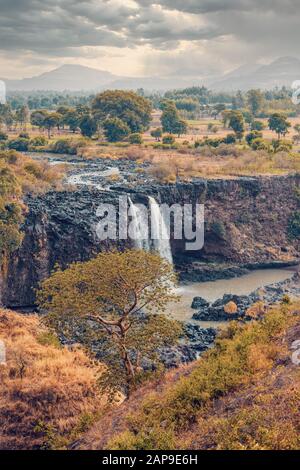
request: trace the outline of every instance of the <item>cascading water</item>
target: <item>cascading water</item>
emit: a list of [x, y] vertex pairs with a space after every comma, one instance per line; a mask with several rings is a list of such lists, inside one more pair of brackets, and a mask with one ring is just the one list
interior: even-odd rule
[[162, 258], [166, 259], [169, 263], [173, 265], [173, 259], [172, 255], [170, 242], [170, 238], [166, 224], [163, 215], [159, 206], [157, 202], [153, 197], [149, 197], [149, 200], [151, 212], [151, 226], [153, 235], [151, 240], [151, 244], [152, 248], [158, 252]]
[[157, 201], [153, 197], [149, 197], [149, 203], [151, 215], [151, 233], [152, 237], [150, 238], [148, 227], [148, 217], [140, 207], [134, 204], [130, 197], [128, 198], [130, 207], [130, 214], [132, 218], [131, 227], [131, 234], [134, 241], [134, 244], [137, 249], [142, 249], [146, 251], [154, 250], [158, 252], [162, 258], [166, 259], [171, 264], [173, 264], [173, 260], [169, 236], [166, 224]]
[[130, 209], [130, 214], [132, 218], [131, 227], [131, 235], [133, 239], [135, 247], [138, 249], [142, 249], [146, 251], [150, 251], [150, 244], [148, 228], [148, 221], [146, 218], [148, 219], [148, 215], [145, 216], [144, 212], [136, 205], [133, 202], [130, 197], [128, 198]]

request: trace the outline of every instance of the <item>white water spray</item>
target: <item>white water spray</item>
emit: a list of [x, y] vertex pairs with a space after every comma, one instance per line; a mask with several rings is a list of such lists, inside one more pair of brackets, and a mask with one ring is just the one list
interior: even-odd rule
[[173, 265], [173, 259], [171, 249], [170, 241], [170, 237], [163, 215], [159, 206], [157, 202], [153, 197], [149, 197], [149, 200], [151, 212], [151, 224], [152, 234], [151, 244], [152, 248], [158, 252], [162, 258], [166, 259], [169, 263]]
[[158, 252], [162, 258], [166, 259], [169, 263], [173, 265], [173, 259], [171, 249], [170, 240], [166, 224], [158, 204], [153, 197], [149, 197], [149, 201], [151, 216], [151, 239], [150, 237], [148, 227], [148, 220], [145, 220], [145, 213], [138, 206], [134, 204], [130, 197], [129, 199], [130, 211], [132, 217], [131, 228], [135, 246], [138, 249], [142, 249], [146, 251], [154, 250]]

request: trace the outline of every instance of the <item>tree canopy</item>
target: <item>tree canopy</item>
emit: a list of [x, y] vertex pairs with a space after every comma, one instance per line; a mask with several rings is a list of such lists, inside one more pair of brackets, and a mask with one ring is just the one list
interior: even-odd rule
[[143, 97], [133, 92], [129, 91], [114, 90], [112, 91], [106, 91], [97, 95], [92, 102], [92, 111], [95, 118], [101, 124], [108, 119], [118, 118], [126, 124], [130, 130], [131, 133], [138, 133], [147, 129], [151, 121], [151, 115], [152, 107], [150, 101]]
[[58, 270], [42, 283], [38, 296], [39, 305], [48, 312], [50, 324], [65, 335], [75, 323], [75, 330], [88, 331], [92, 322], [92, 334], [96, 336], [96, 341], [104, 345], [105, 354], [108, 365], [107, 383], [112, 387], [123, 386], [128, 396], [141, 370], [141, 360], [156, 356], [158, 348], [173, 342], [178, 336], [180, 330], [177, 324], [160, 314], [165, 310], [167, 303], [177, 298], [173, 291], [174, 274], [171, 266], [157, 254], [133, 250], [122, 252], [115, 252], [102, 253], [88, 262], [72, 264], [66, 271]]

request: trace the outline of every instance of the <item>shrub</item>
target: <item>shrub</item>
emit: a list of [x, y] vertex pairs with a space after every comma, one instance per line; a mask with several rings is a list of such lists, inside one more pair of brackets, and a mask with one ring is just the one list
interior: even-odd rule
[[30, 140], [30, 145], [33, 147], [39, 147], [46, 146], [48, 142], [47, 138], [44, 136], [37, 136]]
[[211, 231], [215, 236], [221, 240], [226, 240], [226, 228], [223, 222], [221, 221], [217, 221], [213, 223], [212, 222], [211, 228], [210, 226]]
[[300, 237], [300, 211], [295, 211], [290, 218], [288, 225], [288, 234], [291, 239], [299, 239]]
[[164, 143], [162, 144], [169, 145], [173, 145], [175, 143], [175, 139], [174, 135], [170, 134], [166, 134], [168, 135], [163, 136], [162, 142]]
[[87, 146], [87, 143], [85, 139], [59, 139], [51, 145], [51, 150], [53, 153], [62, 154], [66, 154], [75, 155], [78, 153], [79, 149], [81, 149]]
[[24, 139], [25, 139], [29, 140], [30, 138], [29, 134], [26, 132], [22, 132], [19, 134], [19, 138]]
[[142, 135], [138, 133], [132, 133], [134, 134], [130, 134], [129, 138], [129, 142], [132, 144], [142, 144], [143, 142]]
[[5, 133], [1, 131], [0, 132], [0, 141], [7, 141], [8, 139], [8, 135]]
[[236, 138], [235, 134], [228, 134], [223, 140], [224, 143], [227, 144], [235, 144], [236, 142]]
[[29, 140], [24, 138], [17, 138], [19, 139], [11, 140], [9, 141], [8, 146], [9, 149], [18, 151], [23, 152], [29, 151], [28, 150], [29, 144]]

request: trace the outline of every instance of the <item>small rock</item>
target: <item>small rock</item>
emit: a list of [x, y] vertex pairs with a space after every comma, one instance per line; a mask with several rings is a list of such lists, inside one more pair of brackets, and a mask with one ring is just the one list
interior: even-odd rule
[[203, 298], [201, 297], [195, 297], [193, 300], [191, 307], [193, 309], [199, 309], [204, 307], [208, 307], [209, 306], [209, 302]]

